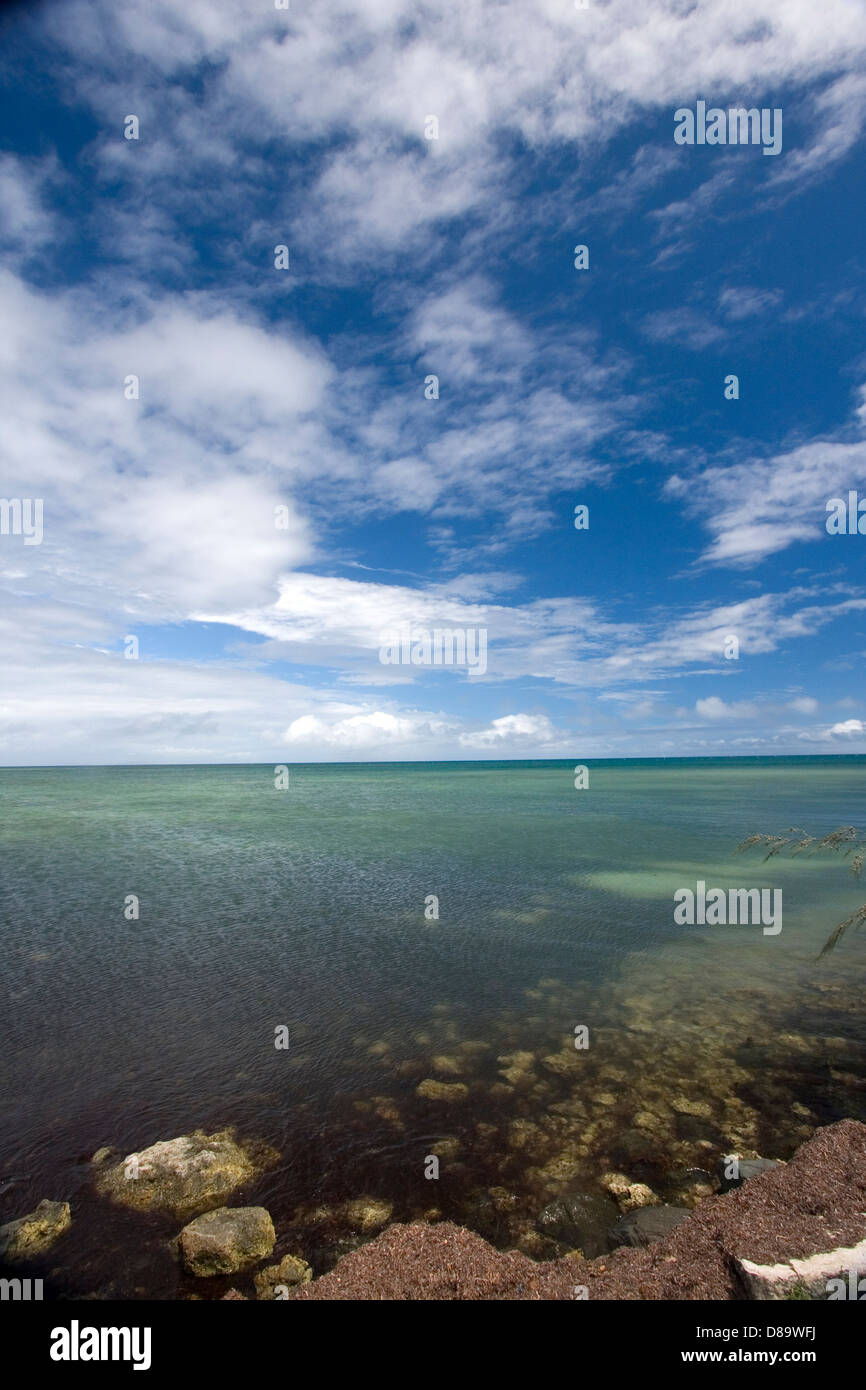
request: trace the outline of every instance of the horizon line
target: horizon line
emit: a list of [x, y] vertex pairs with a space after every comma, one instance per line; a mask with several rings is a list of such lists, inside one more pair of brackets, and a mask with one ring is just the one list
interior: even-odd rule
[[461, 758], [395, 759], [342, 759], [293, 761], [282, 758], [251, 761], [203, 762], [148, 762], [0, 764], [0, 772], [8, 771], [125, 769], [136, 768], [190, 768], [269, 767], [273, 766], [310, 767], [439, 766], [443, 765], [478, 766], [508, 764], [554, 764], [571, 765], [577, 759], [580, 764], [656, 762], [751, 762], [772, 760], [797, 761], [848, 759], [866, 760], [866, 753], [840, 752], [808, 753], [716, 754], [712, 755], [656, 754], [625, 756], [618, 755], [586, 757], [509, 757], [478, 759]]

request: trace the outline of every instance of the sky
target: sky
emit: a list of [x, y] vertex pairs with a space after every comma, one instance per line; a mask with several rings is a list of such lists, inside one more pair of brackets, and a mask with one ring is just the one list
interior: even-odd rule
[[[866, 753], [866, 535], [827, 532], [830, 499], [866, 498], [865, 200], [866, 10], [861, 0], [587, 0], [289, 0], [44, 0], [0, 12], [0, 500], [0, 731], [2, 765], [834, 754]], [[783, 143], [677, 143], [677, 111], [776, 111]], [[460, 634], [485, 660], [432, 663], [438, 633]]]

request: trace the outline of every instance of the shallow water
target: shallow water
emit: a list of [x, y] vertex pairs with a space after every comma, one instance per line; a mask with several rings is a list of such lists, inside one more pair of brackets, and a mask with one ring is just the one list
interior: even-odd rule
[[[596, 1189], [601, 1175], [616, 1170], [675, 1198], [685, 1173], [732, 1149], [785, 1157], [819, 1124], [848, 1115], [866, 1119], [866, 1060], [862, 1008], [866, 933], [850, 934], [827, 962], [813, 960], [828, 931], [866, 897], [835, 856], [771, 861], [734, 852], [747, 833], [799, 826], [814, 833], [866, 821], [866, 758], [590, 763], [590, 788], [576, 791], [570, 763], [337, 765], [292, 767], [288, 791], [275, 790], [273, 766], [1, 770], [0, 961], [3, 985], [0, 1222], [27, 1212], [44, 1196], [73, 1202], [73, 1226], [43, 1262], [56, 1293], [170, 1297], [221, 1291], [180, 1276], [167, 1244], [178, 1223], [110, 1208], [94, 1196], [87, 1158], [106, 1143], [127, 1153], [192, 1129], [230, 1126], [275, 1145], [282, 1160], [234, 1200], [267, 1204], [281, 1238], [277, 1250], [304, 1253], [318, 1273], [363, 1235], [344, 1203], [365, 1194], [385, 1200], [395, 1221], [439, 1213], [541, 1258], [557, 1252], [534, 1228], [539, 1210], [558, 1193]], [[768, 937], [757, 927], [676, 927], [673, 893], [702, 879], [711, 887], [782, 888], [783, 931]], [[440, 1156], [439, 1180], [424, 1178], [427, 1155]], [[139, 896], [140, 919], [124, 918], [127, 894]], [[274, 1049], [274, 1029], [289, 1027], [289, 1051]], [[589, 1027], [589, 1049], [574, 1049], [575, 1026]], [[424, 919], [428, 895], [439, 896], [439, 920]], [[426, 1079], [465, 1089], [438, 1098]]]

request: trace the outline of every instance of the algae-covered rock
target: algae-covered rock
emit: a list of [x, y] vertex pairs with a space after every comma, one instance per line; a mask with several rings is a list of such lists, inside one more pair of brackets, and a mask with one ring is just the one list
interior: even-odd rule
[[431, 1153], [440, 1159], [445, 1160], [450, 1160], [456, 1158], [461, 1148], [460, 1140], [455, 1136], [444, 1136], [435, 1140], [431, 1145]]
[[535, 1078], [534, 1074], [535, 1056], [532, 1052], [524, 1050], [518, 1050], [510, 1053], [500, 1055], [497, 1060], [500, 1065], [500, 1073], [510, 1085], [523, 1088], [531, 1085]]
[[675, 1206], [694, 1208], [707, 1198], [716, 1194], [718, 1187], [711, 1174], [701, 1169], [692, 1169], [684, 1174], [677, 1175], [667, 1194]]
[[10, 1262], [26, 1260], [48, 1248], [71, 1224], [71, 1209], [69, 1203], [43, 1199], [34, 1211], [0, 1227], [0, 1257]]
[[298, 1256], [286, 1255], [279, 1263], [267, 1267], [254, 1276], [254, 1283], [258, 1300], [279, 1301], [285, 1297], [284, 1290], [310, 1282], [312, 1278], [312, 1270], [309, 1264]]
[[626, 1212], [639, 1208], [660, 1204], [660, 1198], [645, 1184], [631, 1182], [626, 1175], [610, 1172], [602, 1177], [601, 1184], [615, 1199], [621, 1211]]
[[120, 1157], [120, 1151], [110, 1146], [102, 1146], [93, 1155], [90, 1161], [93, 1166], [100, 1166], [111, 1159]]
[[628, 1162], [638, 1162], [644, 1160], [651, 1160], [657, 1157], [659, 1153], [659, 1144], [655, 1136], [648, 1132], [637, 1128], [629, 1128], [618, 1134], [615, 1141], [618, 1157]]
[[416, 1094], [423, 1098], [430, 1100], [455, 1102], [467, 1100], [469, 1093], [468, 1085], [461, 1083], [448, 1083], [427, 1078], [416, 1087]]
[[546, 1055], [541, 1058], [541, 1064], [548, 1070], [561, 1077], [567, 1077], [573, 1074], [583, 1065], [582, 1055], [573, 1048], [569, 1049], [564, 1049], [557, 1053]]
[[384, 1199], [368, 1196], [363, 1196], [346, 1203], [344, 1208], [347, 1219], [351, 1225], [365, 1232], [375, 1230], [387, 1224], [392, 1214], [393, 1204]]
[[144, 1210], [161, 1209], [180, 1214], [218, 1205], [277, 1155], [261, 1147], [255, 1155], [238, 1143], [229, 1129], [209, 1134], [199, 1131], [170, 1140], [158, 1142], [137, 1153], [128, 1155], [121, 1163], [100, 1169], [96, 1176], [97, 1189], [111, 1200], [122, 1205]]
[[187, 1225], [180, 1233], [179, 1250], [185, 1269], [197, 1276], [204, 1277], [233, 1273], [254, 1264], [272, 1253], [276, 1239], [273, 1223], [268, 1212], [262, 1207], [221, 1208], [203, 1214]]
[[508, 1128], [507, 1144], [512, 1149], [528, 1149], [532, 1152], [538, 1151], [539, 1141], [543, 1142], [544, 1136], [540, 1126], [527, 1119], [519, 1118], [512, 1121]]
[[671, 1098], [670, 1104], [672, 1109], [676, 1114], [698, 1118], [711, 1119], [713, 1113], [712, 1108], [707, 1101], [681, 1096]]
[[463, 1074], [465, 1069], [465, 1061], [458, 1057], [453, 1055], [439, 1055], [433, 1058], [432, 1065], [434, 1070], [441, 1075], [454, 1075], [459, 1076]]

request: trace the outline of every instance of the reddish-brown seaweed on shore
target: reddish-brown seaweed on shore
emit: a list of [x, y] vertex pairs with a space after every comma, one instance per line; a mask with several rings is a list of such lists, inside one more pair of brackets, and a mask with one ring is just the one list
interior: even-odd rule
[[540, 1264], [517, 1252], [500, 1252], [476, 1234], [450, 1223], [395, 1225], [339, 1261], [335, 1268], [293, 1294], [296, 1299], [426, 1300], [559, 1300], [587, 1296], [591, 1299], [741, 1299], [747, 1295], [736, 1273], [736, 1258], [767, 1265], [859, 1243], [866, 1234], [866, 1125], [848, 1119], [819, 1130], [785, 1165], [754, 1178], [734, 1192], [706, 1199], [671, 1235], [645, 1249], [622, 1249], [589, 1262], [573, 1256]]

